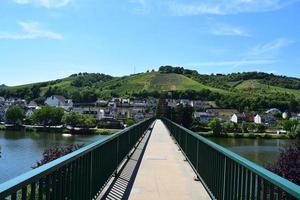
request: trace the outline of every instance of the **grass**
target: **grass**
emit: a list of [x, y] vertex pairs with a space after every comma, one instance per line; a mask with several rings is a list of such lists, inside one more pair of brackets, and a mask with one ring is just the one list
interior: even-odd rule
[[[221, 89], [205, 85], [184, 75], [172, 73], [166, 74], [158, 72], [149, 72], [147, 73], [141, 73], [128, 76], [119, 77], [115, 77], [108, 81], [96, 83], [93, 87], [98, 95], [103, 98], [109, 98], [112, 92], [122, 97], [131, 97], [133, 93], [138, 93], [143, 91], [150, 92], [180, 91], [192, 90], [199, 91], [205, 89], [225, 95], [228, 94], [240, 93], [242, 91], [248, 94], [258, 94], [262, 96], [270, 94], [282, 95], [286, 94], [292, 94], [300, 99], [300, 90], [289, 89], [263, 84], [258, 81], [260, 80], [251, 80], [231, 82], [226, 83], [235, 88], [232, 90]], [[57, 87], [64, 91], [69, 91], [71, 92], [79, 89], [70, 85], [75, 78], [76, 77], [68, 77], [54, 81], [48, 81], [46, 86], [41, 88], [40, 96], [43, 96], [50, 86], [53, 88]], [[12, 93], [16, 93], [18, 89], [28, 88], [30, 90], [34, 83], [6, 88]], [[83, 87], [78, 90], [84, 89]]]
[[236, 138], [253, 139], [259, 139], [257, 138], [266, 139], [294, 139], [288, 135], [280, 134], [281, 135], [275, 134], [269, 134], [265, 133], [261, 134], [255, 133], [222, 133], [218, 135], [213, 134], [211, 131], [210, 132], [202, 133], [198, 133], [202, 136], [207, 137], [211, 137], [228, 138]]
[[111, 135], [115, 133], [117, 131], [105, 129], [98, 129], [98, 131], [97, 129], [95, 133], [101, 135]]
[[235, 88], [239, 90], [243, 90], [243, 91], [252, 93], [262, 92], [266, 94], [269, 93], [280, 93], [285, 94], [283, 93], [291, 94], [295, 95], [296, 98], [300, 99], [300, 90], [291, 89], [283, 88], [275, 86], [272, 86], [260, 83], [258, 80], [246, 80], [237, 85]]
[[199, 91], [204, 89], [208, 89], [215, 92], [222, 93], [230, 93], [225, 90], [219, 89], [204, 85], [185, 76], [178, 74], [172, 73], [168, 74], [164, 74], [157, 72], [151, 72], [147, 73], [143, 73], [124, 77], [120, 78], [114, 79], [103, 84], [103, 87], [101, 93], [107, 93], [113, 90], [116, 94], [123, 95], [129, 94], [136, 93], [144, 91], [152, 92], [156, 91], [160, 92], [167, 91], [179, 91], [192, 90]]

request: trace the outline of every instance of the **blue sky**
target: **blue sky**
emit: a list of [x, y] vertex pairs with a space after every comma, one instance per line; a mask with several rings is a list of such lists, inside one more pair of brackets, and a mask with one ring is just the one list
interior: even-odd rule
[[149, 69], [156, 69], [160, 66], [169, 64], [197, 70], [201, 73], [228, 73], [240, 71], [261, 71], [278, 74], [300, 77], [300, 27], [299, 23], [300, 15], [300, 0], [118, 0], [0, 0], [0, 82], [9, 85], [13, 85], [61, 78], [77, 72], [99, 72], [118, 76], [133, 73], [135, 68], [136, 72], [142, 72]]

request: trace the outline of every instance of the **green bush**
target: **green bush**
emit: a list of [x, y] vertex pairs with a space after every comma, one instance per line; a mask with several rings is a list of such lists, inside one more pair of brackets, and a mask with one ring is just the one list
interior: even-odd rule
[[102, 129], [100, 130], [96, 130], [96, 132], [94, 133], [101, 135], [111, 135], [116, 132], [109, 130]]
[[212, 129], [213, 133], [213, 134], [217, 135], [221, 134], [222, 128], [222, 127], [221, 123], [219, 119], [215, 118], [216, 119], [211, 120], [209, 124], [207, 125]]
[[125, 120], [127, 121], [125, 122], [127, 126], [127, 127], [131, 126], [135, 124], [135, 121], [133, 119], [129, 118]]
[[6, 129], [5, 125], [0, 125], [0, 130], [6, 130]]
[[296, 125], [291, 129], [291, 131], [290, 135], [295, 138], [300, 138], [300, 124]]

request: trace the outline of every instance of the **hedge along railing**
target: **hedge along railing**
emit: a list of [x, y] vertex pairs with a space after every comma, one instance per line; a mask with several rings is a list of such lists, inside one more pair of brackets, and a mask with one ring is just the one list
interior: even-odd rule
[[187, 129], [167, 119], [163, 119], [163, 121], [178, 144], [207, 190], [213, 198], [223, 200], [254, 200], [259, 199], [270, 200], [293, 199], [300, 199], [300, 186], [297, 185], [279, 176], [232, 152]]
[[10, 200], [20, 199], [24, 200], [31, 199], [69, 199], [81, 200], [86, 199], [94, 199], [102, 190], [110, 178], [116, 171], [118, 167], [134, 147], [154, 120], [152, 119], [148, 119], [112, 135], [103, 140], [91, 144], [69, 154], [49, 163], [4, 183], [0, 185], [0, 200], [5, 199], [12, 199]]

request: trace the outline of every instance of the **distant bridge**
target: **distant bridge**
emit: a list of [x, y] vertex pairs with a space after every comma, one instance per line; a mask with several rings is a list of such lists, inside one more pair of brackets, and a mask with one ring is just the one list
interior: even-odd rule
[[108, 137], [104, 140], [96, 142], [11, 180], [0, 185], [0, 200], [35, 199], [57, 200], [62, 199], [66, 200], [113, 199], [199, 199], [243, 200], [266, 199], [272, 200], [291, 199], [300, 199], [300, 186], [278, 176], [269, 171], [230, 151], [167, 119], [160, 120], [148, 119]]

